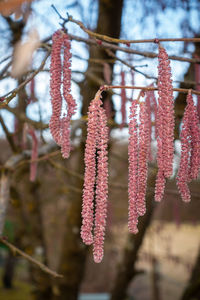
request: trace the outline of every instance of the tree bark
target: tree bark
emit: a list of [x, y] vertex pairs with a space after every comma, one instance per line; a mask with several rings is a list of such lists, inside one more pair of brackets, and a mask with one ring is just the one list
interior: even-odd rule
[[191, 300], [200, 299], [200, 248], [199, 250], [195, 264], [193, 269], [192, 272], [190, 279], [182, 295], [181, 300]]
[[155, 205], [154, 200], [154, 192], [153, 188], [155, 184], [156, 172], [155, 168], [149, 176], [148, 184], [149, 190], [147, 190], [146, 202], [147, 204], [146, 214], [139, 220], [139, 225], [138, 227], [139, 231], [137, 235], [129, 234], [127, 240], [126, 245], [124, 249], [123, 257], [118, 267], [117, 273], [113, 288], [111, 294], [111, 300], [123, 300], [127, 298], [127, 289], [130, 283], [138, 273], [136, 269], [135, 270], [135, 265], [137, 261], [139, 251], [143, 241], [147, 229], [151, 222], [152, 217]]

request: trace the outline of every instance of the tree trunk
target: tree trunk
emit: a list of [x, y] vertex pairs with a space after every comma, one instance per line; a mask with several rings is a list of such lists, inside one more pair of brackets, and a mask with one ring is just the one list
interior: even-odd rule
[[5, 263], [3, 277], [2, 279], [4, 288], [9, 289], [13, 288], [13, 282], [14, 274], [16, 259], [10, 251], [8, 251], [7, 256], [5, 260]]
[[136, 269], [135, 270], [135, 265], [137, 261], [139, 251], [143, 241], [147, 229], [151, 222], [152, 216], [154, 209], [155, 205], [154, 200], [154, 190], [156, 174], [156, 169], [154, 169], [152, 173], [149, 177], [148, 184], [149, 190], [147, 190], [147, 194], [146, 198], [147, 208], [146, 214], [141, 218], [139, 220], [139, 225], [138, 227], [139, 231], [137, 235], [129, 234], [124, 251], [122, 260], [119, 265], [113, 289], [111, 293], [111, 300], [122, 300], [126, 299], [127, 295], [127, 289], [131, 281], [138, 273]]
[[188, 284], [185, 289], [181, 298], [181, 300], [191, 300], [200, 299], [200, 250], [199, 248], [199, 252], [197, 256], [196, 262], [195, 262], [193, 270], [189, 281]]

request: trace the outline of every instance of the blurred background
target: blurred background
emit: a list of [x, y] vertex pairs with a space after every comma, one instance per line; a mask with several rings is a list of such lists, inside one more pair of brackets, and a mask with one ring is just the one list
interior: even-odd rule
[[[152, 136], [152, 160], [149, 165], [147, 196], [147, 211], [145, 216], [139, 218], [139, 233], [135, 235], [128, 234], [128, 195], [127, 191], [128, 179], [128, 114], [131, 100], [139, 96], [137, 91], [126, 91], [126, 122], [122, 126], [121, 93], [116, 89], [112, 93], [104, 92], [103, 100], [107, 113], [110, 131], [109, 148], [109, 199], [104, 258], [102, 263], [98, 264], [93, 263], [92, 248], [84, 245], [80, 238], [82, 193], [84, 169], [84, 151], [86, 136], [86, 118], [89, 104], [101, 84], [121, 84], [123, 72], [126, 85], [146, 86], [157, 81], [157, 44], [148, 43], [125, 45], [119, 44], [125, 51], [115, 48], [105, 48], [90, 37], [76, 24], [67, 21], [64, 25], [71, 37], [72, 69], [72, 93], [77, 102], [78, 108], [73, 118], [71, 131], [72, 147], [70, 158], [66, 160], [62, 158], [59, 147], [53, 142], [48, 126], [51, 115], [51, 103], [49, 89], [49, 76], [51, 41], [52, 34], [63, 26], [63, 18], [67, 19], [68, 14], [83, 23], [85, 27], [95, 32], [122, 39], [187, 38], [200, 37], [200, 0], [150, 0], [84, 0], [57, 1], [37, 0], [33, 1], [4, 0], [0, 2], [0, 129], [1, 203], [8, 202], [3, 235], [14, 245], [64, 277], [55, 278], [11, 251], [1, 242], [0, 247], [0, 299], [15, 300], [43, 299], [90, 300], [123, 300], [127, 299], [138, 300], [175, 300], [200, 299], [200, 190], [199, 179], [190, 184], [192, 202], [182, 203], [176, 184], [176, 176], [180, 158], [180, 143], [179, 136], [186, 99], [184, 94], [174, 93], [176, 122], [175, 133], [175, 153], [173, 177], [167, 182], [164, 199], [160, 204], [154, 202], [154, 190], [156, 174], [156, 143], [154, 139], [154, 125]], [[168, 42], [163, 44], [171, 59], [172, 74], [174, 87], [199, 89], [198, 82], [199, 63], [194, 61], [200, 57], [200, 43]], [[31, 149], [38, 144], [37, 175], [34, 181], [30, 181]], [[5, 100], [10, 103], [4, 105]]]

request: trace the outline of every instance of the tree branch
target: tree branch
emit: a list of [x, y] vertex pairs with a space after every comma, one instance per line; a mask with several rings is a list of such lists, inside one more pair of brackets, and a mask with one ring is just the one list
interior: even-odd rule
[[[158, 87], [153, 87], [147, 86], [149, 87], [133, 86], [122, 86], [118, 85], [114, 86], [110, 85], [111, 86], [107, 85], [104, 85], [100, 87], [100, 90], [103, 91], [110, 89], [120, 88], [121, 89], [135, 89], [147, 91], [151, 91], [158, 90]], [[198, 91], [191, 89], [174, 88], [173, 87], [173, 91], [178, 91], [176, 92], [187, 94], [190, 90], [192, 94], [200, 95], [200, 91]]]
[[[20, 90], [29, 82], [42, 70], [46, 62], [46, 61], [50, 54], [49, 50], [46, 55], [38, 69], [28, 78], [24, 81], [16, 88], [4, 95], [0, 97], [2, 100], [1, 104], [0, 102], [0, 107], [4, 107], [7, 106], [10, 101], [16, 96], [19, 91]], [[11, 96], [8, 96], [9, 95]]]
[[68, 19], [65, 20], [68, 21], [72, 22], [76, 24], [85, 32], [90, 36], [94, 38], [99, 38], [97, 39], [103, 40], [107, 42], [115, 43], [128, 44], [129, 47], [129, 44], [140, 43], [149, 43], [168, 42], [189, 42], [198, 43], [200, 42], [200, 38], [166, 38], [158, 39], [156, 38], [152, 39], [134, 40], [129, 40], [113, 38], [106, 35], [99, 34], [87, 29], [82, 22], [74, 19], [73, 18], [72, 16], [68, 16]]
[[38, 267], [43, 271], [46, 273], [47, 273], [56, 278], [62, 278], [63, 276], [50, 269], [45, 265], [40, 262], [27, 254], [13, 245], [4, 238], [2, 237], [0, 237], [0, 242], [7, 246], [13, 253], [15, 256], [16, 252], [18, 254], [30, 262], [34, 264]]
[[17, 148], [13, 140], [12, 135], [8, 130], [2, 117], [0, 113], [0, 122], [1, 124], [7, 139], [8, 143], [9, 143], [11, 148], [13, 152], [17, 152]]

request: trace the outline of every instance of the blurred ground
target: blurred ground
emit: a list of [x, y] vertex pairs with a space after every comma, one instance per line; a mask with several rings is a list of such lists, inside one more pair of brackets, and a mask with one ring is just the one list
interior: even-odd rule
[[[175, 181], [171, 180], [167, 183], [164, 200], [158, 204], [154, 213], [153, 222], [146, 235], [139, 257], [137, 268], [143, 271], [130, 285], [129, 290], [130, 295], [133, 295], [135, 300], [151, 300], [155, 281], [162, 300], [178, 300], [190, 275], [200, 243], [200, 186], [198, 181], [191, 182], [192, 199], [191, 203], [183, 203], [178, 193]], [[128, 208], [127, 185], [128, 180], [127, 175], [128, 162], [127, 153], [127, 141], [113, 141], [110, 151], [109, 169], [110, 173], [109, 181], [110, 185], [108, 212], [108, 223], [105, 241], [105, 255], [102, 264], [94, 264], [92, 256], [92, 246], [89, 250], [90, 254], [87, 259], [85, 276], [81, 289], [81, 293], [109, 293], [112, 287], [117, 269], [117, 263], [121, 260], [123, 247], [126, 241], [128, 232], [127, 223]], [[43, 230], [48, 254], [48, 265], [55, 271], [58, 265], [65, 225], [66, 212], [69, 204], [68, 199], [69, 189], [64, 190], [66, 182], [70, 184], [69, 178], [62, 171], [57, 170], [46, 164], [41, 163], [38, 174], [41, 181], [36, 195], [28, 191], [28, 178], [24, 181], [16, 175], [19, 193], [21, 193], [21, 201], [25, 208], [23, 212], [27, 219], [26, 226], [30, 231], [29, 236], [22, 231], [23, 236], [22, 243], [26, 250], [32, 244], [40, 247], [39, 240], [32, 232], [37, 232], [35, 214], [37, 206], [36, 196], [40, 201], [43, 224], [39, 224], [39, 231]], [[16, 272], [13, 290], [9, 291], [0, 288], [0, 299], [13, 300], [31, 300], [31, 292], [33, 288], [29, 283], [28, 266], [20, 259]], [[21, 222], [21, 228], [24, 229], [24, 220], [20, 214], [19, 206], [10, 207], [9, 217], [17, 223]], [[70, 161], [60, 161], [58, 156], [54, 161], [73, 171], [77, 155], [74, 150]], [[12, 203], [18, 201], [13, 197]]]
[[[152, 225], [149, 229], [140, 253], [137, 268], [145, 273], [137, 276], [135, 281], [129, 286], [129, 294], [133, 296], [135, 300], [141, 300], [152, 299], [153, 275], [153, 271], [155, 267], [158, 277], [157, 282], [162, 300], [178, 300], [190, 275], [193, 264], [200, 242], [200, 225], [181, 224], [178, 228], [176, 224], [165, 222], [154, 221]], [[88, 257], [88, 261], [85, 279], [82, 288], [82, 293], [102, 293], [109, 292], [112, 285], [116, 268], [116, 263], [120, 257], [120, 249], [125, 242], [127, 233], [127, 223], [119, 226], [112, 226], [112, 239], [107, 240], [104, 261], [100, 264], [95, 264], [92, 259], [92, 254]], [[28, 282], [28, 276], [26, 266], [22, 260], [20, 260], [16, 272], [13, 290], [5, 290], [0, 285], [0, 299], [13, 300], [32, 300], [31, 293], [33, 288]], [[156, 258], [156, 265], [153, 264], [153, 258]]]

